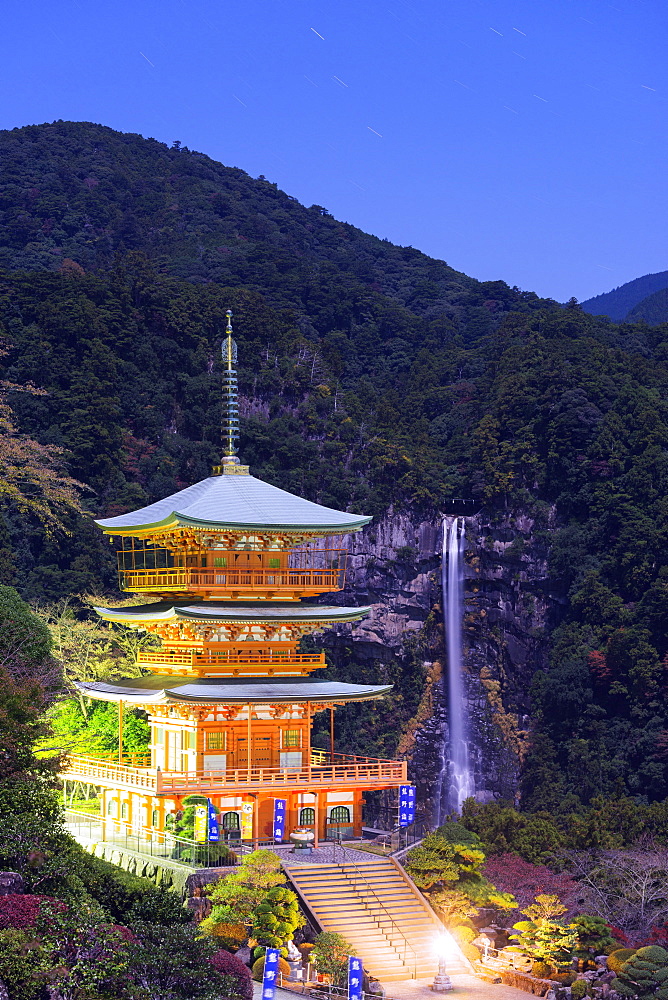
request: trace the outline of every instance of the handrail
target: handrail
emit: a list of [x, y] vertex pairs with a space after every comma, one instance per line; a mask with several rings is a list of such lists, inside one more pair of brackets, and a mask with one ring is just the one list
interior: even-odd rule
[[358, 758], [335, 754], [336, 763], [325, 765], [315, 764], [295, 768], [254, 766], [250, 768], [229, 768], [224, 771], [209, 770], [193, 771], [163, 771], [157, 768], [131, 766], [73, 754], [68, 757], [62, 771], [64, 776], [78, 774], [154, 791], [159, 794], [180, 789], [207, 787], [224, 789], [248, 786], [275, 786], [282, 787], [292, 784], [363, 784], [369, 781], [399, 783], [406, 780], [406, 762], [368, 758]]
[[282, 665], [310, 663], [322, 664], [326, 662], [324, 653], [300, 653], [278, 650], [254, 651], [250, 642], [248, 651], [233, 650], [209, 650], [205, 652], [168, 650], [160, 649], [140, 651], [137, 656], [137, 662], [141, 664], [207, 665], [256, 663], [274, 663]]
[[[349, 861], [344, 861], [344, 867], [353, 867], [356, 872], [366, 885], [378, 904], [388, 917], [393, 927], [396, 928], [404, 942], [404, 959], [403, 964], [407, 967], [406, 956], [406, 949], [409, 949], [413, 957], [413, 978], [416, 978], [417, 974], [418, 955], [412, 947], [403, 931], [383, 902], [377, 895], [372, 885], [360, 870], [355, 860]], [[340, 841], [335, 842], [334, 853], [334, 858], [336, 855], [336, 846], [338, 845], [343, 852], [345, 849]], [[372, 918], [382, 931], [382, 925], [374, 918], [373, 913], [369, 911]], [[390, 941], [390, 947], [394, 947]]]
[[148, 586], [201, 589], [220, 588], [228, 590], [241, 588], [253, 590], [258, 589], [313, 589], [325, 592], [342, 589], [345, 579], [345, 572], [343, 568], [321, 570], [295, 569], [286, 568], [278, 569], [251, 568], [235, 569], [221, 568], [217, 569], [180, 567], [151, 569], [120, 569], [118, 574], [122, 589], [130, 589], [134, 586]]

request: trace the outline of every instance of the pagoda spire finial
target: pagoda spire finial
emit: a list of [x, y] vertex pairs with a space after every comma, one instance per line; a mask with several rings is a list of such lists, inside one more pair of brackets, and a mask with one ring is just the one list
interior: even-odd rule
[[239, 431], [238, 390], [236, 367], [237, 361], [237, 346], [232, 334], [232, 310], [228, 309], [226, 313], [227, 319], [226, 336], [222, 343], [223, 377], [222, 422], [222, 451], [221, 464], [213, 468], [214, 475], [234, 473], [248, 474], [248, 467], [241, 465], [237, 453]]

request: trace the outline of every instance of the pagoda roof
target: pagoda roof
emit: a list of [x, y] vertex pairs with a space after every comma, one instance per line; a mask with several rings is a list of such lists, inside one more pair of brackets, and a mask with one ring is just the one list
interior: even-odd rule
[[210, 477], [146, 507], [114, 517], [97, 520], [97, 524], [109, 534], [164, 529], [181, 526], [249, 532], [279, 530], [321, 533], [346, 533], [359, 530], [371, 520], [370, 516], [352, 514], [326, 507], [297, 496], [249, 475], [223, 474]]
[[85, 695], [98, 700], [133, 703], [138, 705], [163, 704], [265, 704], [314, 702], [319, 703], [330, 703], [373, 700], [383, 697], [391, 691], [392, 685], [373, 686], [295, 678], [285, 680], [278, 678], [247, 679], [241, 678], [195, 678], [186, 675], [169, 677], [153, 676], [123, 679], [113, 682], [79, 682], [75, 685]]
[[343, 607], [307, 604], [299, 602], [271, 602], [259, 601], [250, 603], [209, 601], [192, 603], [169, 601], [115, 608], [96, 607], [95, 610], [103, 619], [131, 626], [146, 623], [166, 623], [182, 621], [211, 622], [223, 624], [319, 623], [340, 623], [360, 620], [370, 612], [371, 607]]

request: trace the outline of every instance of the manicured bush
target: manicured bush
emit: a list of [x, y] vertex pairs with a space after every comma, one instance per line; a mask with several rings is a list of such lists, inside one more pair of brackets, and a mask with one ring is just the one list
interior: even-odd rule
[[43, 994], [43, 979], [40, 974], [42, 963], [42, 949], [25, 930], [12, 929], [0, 930], [0, 982], [4, 983], [12, 1000], [39, 1000]]
[[236, 981], [236, 986], [239, 1000], [253, 1000], [253, 990], [251, 973], [247, 966], [236, 956], [222, 949], [213, 955], [210, 961], [216, 971], [223, 975], [233, 977]]
[[623, 964], [634, 955], [636, 949], [630, 948], [620, 948], [609, 954], [607, 964], [608, 969], [614, 972], [618, 975]]
[[653, 945], [640, 948], [623, 964], [615, 982], [615, 990], [623, 997], [637, 997], [641, 1000], [650, 997], [655, 996], [662, 1000], [668, 1000], [668, 951], [659, 946]]
[[0, 929], [22, 929], [34, 927], [38, 917], [42, 900], [49, 899], [51, 903], [56, 902], [50, 897], [37, 895], [10, 894], [0, 897]]
[[542, 979], [546, 979], [551, 977], [557, 971], [555, 966], [549, 963], [542, 961], [537, 961], [533, 963], [531, 972], [532, 976]]
[[471, 943], [464, 943], [460, 946], [463, 954], [471, 963], [480, 961], [481, 957], [481, 952], [476, 946]]
[[[262, 956], [253, 963], [252, 970], [252, 979], [258, 982], [262, 982], [264, 971], [265, 958]], [[290, 973], [290, 967], [288, 963], [285, 959], [279, 957], [279, 972], [286, 978]]]
[[571, 992], [572, 1000], [582, 1000], [588, 992], [589, 984], [587, 980], [577, 979], [571, 984]]

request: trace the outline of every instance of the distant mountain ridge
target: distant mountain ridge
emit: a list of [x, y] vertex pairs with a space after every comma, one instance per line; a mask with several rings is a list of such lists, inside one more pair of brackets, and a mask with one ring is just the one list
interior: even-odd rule
[[224, 166], [205, 155], [92, 123], [60, 121], [0, 132], [0, 268], [9, 271], [57, 270], [66, 257], [91, 274], [109, 271], [118, 252], [141, 251], [162, 273], [197, 283], [213, 282], [273, 291], [273, 303], [302, 309], [315, 270], [323, 273], [324, 280], [371, 288], [420, 315], [432, 315], [451, 308], [480, 283], [413, 248], [396, 246], [333, 218], [323, 206], [306, 207], [262, 177], [253, 179], [241, 169]]
[[[664, 289], [668, 288], [668, 271], [659, 272], [645, 275], [626, 283], [610, 291], [591, 298], [582, 302], [581, 306], [583, 310], [593, 315], [606, 315], [617, 322], [627, 319], [636, 322], [641, 319], [656, 323], [668, 320], [668, 310], [663, 314], [661, 318], [650, 320], [644, 312], [636, 313], [636, 308], [645, 300]], [[648, 312], [657, 312], [650, 304]], [[634, 312], [633, 319], [629, 313]]]

